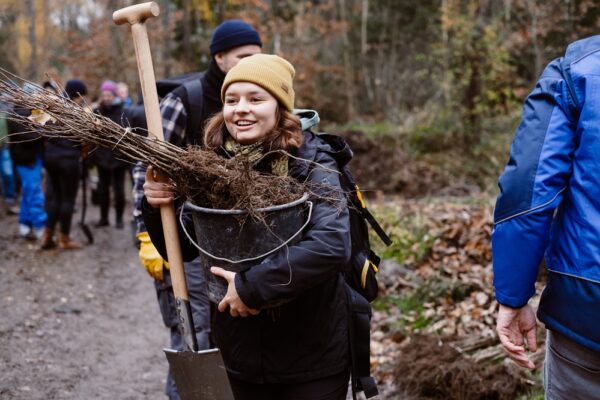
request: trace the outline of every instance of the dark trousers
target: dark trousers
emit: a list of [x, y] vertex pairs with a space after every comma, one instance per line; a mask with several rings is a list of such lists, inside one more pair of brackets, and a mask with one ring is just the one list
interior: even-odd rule
[[250, 383], [236, 379], [230, 375], [229, 378], [233, 393], [236, 400], [254, 400], [258, 399], [263, 400], [345, 400], [347, 393], [349, 382], [349, 372], [343, 372], [343, 373], [320, 379], [307, 382], [288, 384], [262, 384]]
[[99, 178], [98, 187], [99, 201], [101, 213], [101, 221], [108, 221], [108, 216], [110, 205], [110, 187], [112, 186], [113, 190], [116, 219], [117, 222], [122, 222], [125, 203], [125, 189], [124, 184], [127, 167], [105, 168], [98, 166], [98, 172]]
[[54, 160], [50, 159], [45, 161], [44, 165], [46, 170], [48, 179], [46, 183], [46, 200], [45, 207], [48, 217], [46, 224], [47, 228], [54, 230], [57, 223], [60, 223], [60, 232], [69, 236], [79, 182], [81, 171], [80, 164], [78, 159], [62, 159]]
[[547, 330], [546, 352], [544, 366], [544, 378], [545, 400], [583, 400], [600, 398], [600, 353], [584, 346], [555, 331]]
[[[185, 262], [184, 267], [189, 298], [198, 346], [201, 351], [211, 347], [210, 340], [210, 303], [208, 299], [204, 274], [201, 269], [200, 260], [197, 258], [190, 262]], [[175, 350], [183, 350], [183, 341], [178, 326], [178, 320], [170, 273], [165, 269], [163, 282], [155, 281], [158, 301], [164, 324], [171, 329], [171, 348]], [[180, 400], [173, 377], [169, 368], [165, 391], [170, 400]]]

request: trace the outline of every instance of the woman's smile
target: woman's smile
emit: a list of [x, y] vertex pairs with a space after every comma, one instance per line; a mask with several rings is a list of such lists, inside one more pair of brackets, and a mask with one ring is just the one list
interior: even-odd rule
[[255, 121], [251, 121], [246, 119], [242, 119], [235, 122], [239, 130], [246, 130], [250, 129], [254, 126], [256, 122]]

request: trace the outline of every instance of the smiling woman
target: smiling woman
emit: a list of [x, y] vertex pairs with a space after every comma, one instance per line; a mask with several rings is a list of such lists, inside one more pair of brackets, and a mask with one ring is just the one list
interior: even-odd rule
[[[273, 400], [311, 399], [342, 400], [346, 398], [349, 376], [347, 301], [345, 284], [340, 272], [346, 267], [350, 254], [349, 217], [332, 148], [322, 138], [308, 130], [302, 131], [300, 121], [292, 112], [294, 103], [293, 79], [295, 72], [291, 64], [278, 56], [259, 54], [243, 59], [227, 73], [221, 93], [225, 108], [207, 123], [204, 134], [206, 147], [223, 156], [243, 160], [261, 173], [293, 178], [314, 187], [316, 196], [299, 241], [284, 247], [247, 269], [238, 273], [213, 266], [209, 271], [227, 281], [227, 292], [218, 305], [218, 310], [212, 319], [212, 339], [221, 350], [236, 400], [256, 399]], [[166, 255], [159, 214], [154, 208], [177, 197], [174, 185], [156, 182], [150, 173], [144, 186], [143, 217], [153, 242], [162, 255]], [[196, 258], [199, 251], [188, 241], [182, 241], [182, 254], [187, 261]], [[187, 231], [192, 233], [190, 239], [195, 240], [192, 218], [181, 219]], [[240, 240], [235, 234], [226, 241]]]

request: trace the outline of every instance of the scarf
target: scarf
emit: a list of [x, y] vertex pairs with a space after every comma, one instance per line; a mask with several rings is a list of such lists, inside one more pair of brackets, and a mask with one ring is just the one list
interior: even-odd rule
[[263, 143], [259, 142], [248, 145], [242, 145], [236, 142], [232, 137], [228, 135], [224, 144], [225, 151], [233, 156], [233, 158], [241, 157], [245, 158], [253, 164], [251, 165], [259, 170], [265, 169], [259, 167], [267, 167], [267, 172], [277, 176], [288, 176], [288, 157], [284, 154], [273, 153], [273, 154], [266, 157], [264, 152]]

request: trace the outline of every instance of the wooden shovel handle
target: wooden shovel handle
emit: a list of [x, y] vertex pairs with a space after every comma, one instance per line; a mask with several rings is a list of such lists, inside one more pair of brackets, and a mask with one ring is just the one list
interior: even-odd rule
[[154, 2], [145, 3], [134, 5], [118, 10], [113, 13], [113, 20], [118, 26], [127, 23], [132, 25], [139, 22], [142, 23], [149, 18], [156, 17], [160, 14], [160, 10], [158, 4]]
[[[115, 23], [120, 24], [129, 23], [131, 28], [136, 56], [149, 134], [153, 135], [160, 140], [164, 140], [157, 90], [147, 31], [145, 21], [150, 18], [158, 16], [160, 12], [158, 5], [153, 1], [124, 8], [113, 13], [113, 19]], [[173, 204], [161, 206], [160, 211], [174, 294], [177, 299], [189, 300], [185, 278], [175, 211]], [[166, 177], [159, 175], [157, 180], [164, 181]]]

